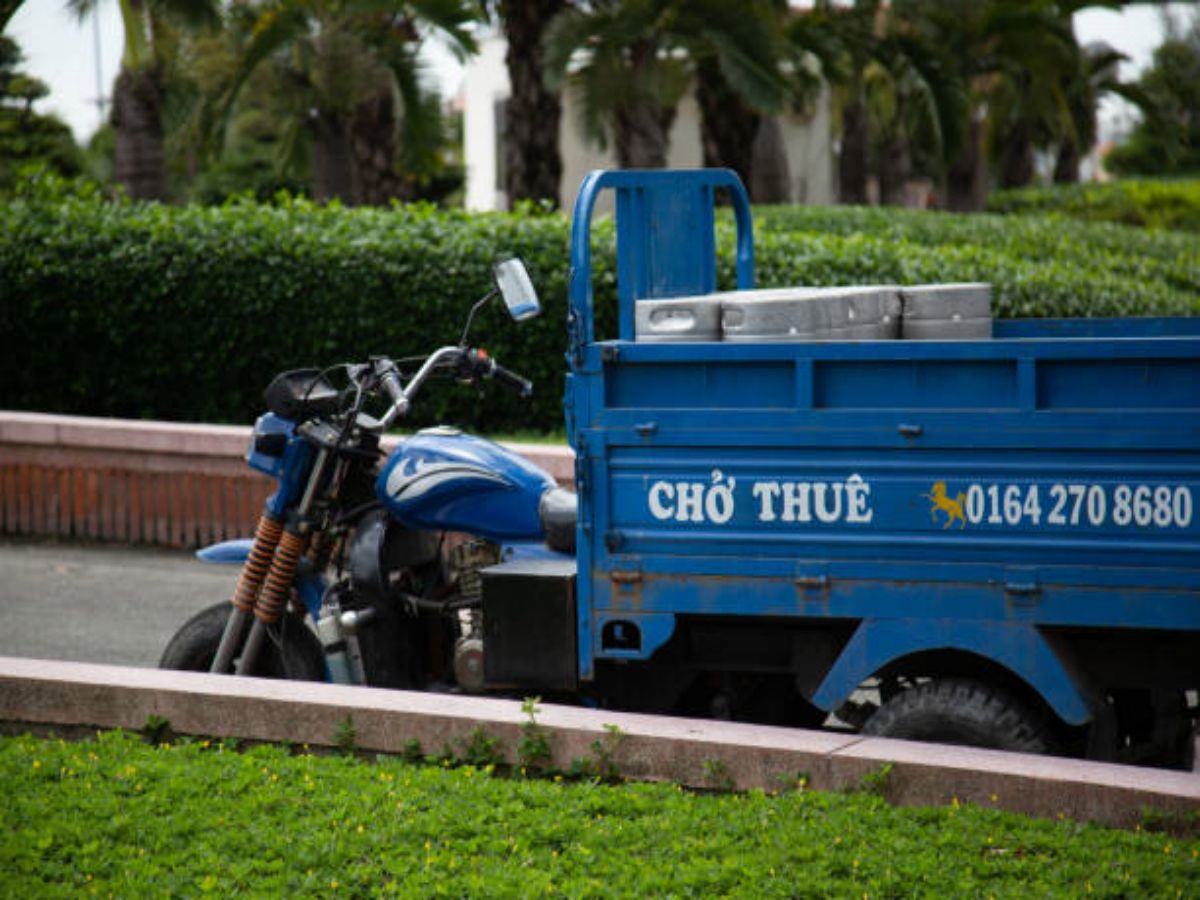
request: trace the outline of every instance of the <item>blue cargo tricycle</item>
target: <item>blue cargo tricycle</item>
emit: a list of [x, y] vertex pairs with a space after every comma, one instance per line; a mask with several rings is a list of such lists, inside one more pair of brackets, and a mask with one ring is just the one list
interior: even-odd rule
[[[248, 462], [278, 480], [253, 539], [206, 548], [201, 556], [243, 566], [233, 599], [200, 612], [177, 633], [163, 655], [163, 666], [431, 690], [530, 694], [606, 707], [814, 727], [858, 728], [870, 734], [1162, 765], [1191, 766], [1200, 671], [1200, 319], [990, 321], [977, 286], [756, 290], [751, 215], [742, 184], [728, 170], [595, 172], [583, 181], [572, 230], [565, 411], [579, 499], [511, 451], [447, 427], [417, 432], [384, 454], [379, 439], [434, 375], [496, 382], [525, 393], [529, 382], [463, 340], [412, 364], [377, 358], [331, 371], [286, 372], [271, 383]], [[599, 339], [592, 302], [591, 223], [596, 202], [615, 204], [619, 304], [616, 335]], [[714, 207], [721, 192], [737, 223], [735, 290], [718, 290]], [[536, 293], [518, 260], [497, 266], [497, 290], [517, 319], [537, 312]]]

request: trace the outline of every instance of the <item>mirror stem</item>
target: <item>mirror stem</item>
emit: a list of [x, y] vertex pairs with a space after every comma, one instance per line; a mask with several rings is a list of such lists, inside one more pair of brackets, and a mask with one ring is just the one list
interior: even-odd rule
[[467, 336], [477, 311], [499, 294], [498, 288], [493, 288], [487, 294], [472, 307], [470, 311], [458, 345], [460, 347], [466, 347]]

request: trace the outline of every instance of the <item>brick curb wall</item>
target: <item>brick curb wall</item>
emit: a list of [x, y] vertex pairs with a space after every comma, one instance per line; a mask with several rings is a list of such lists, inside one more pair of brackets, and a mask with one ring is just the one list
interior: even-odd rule
[[[0, 411], [0, 535], [83, 539], [190, 549], [223, 540], [251, 535], [273, 481], [247, 467], [244, 461], [250, 428], [95, 418]], [[532, 444], [507, 444], [512, 449], [541, 466], [565, 486], [573, 484], [574, 458], [568, 447]], [[389, 450], [397, 439], [383, 442]]]
[[[612, 759], [624, 777], [641, 780], [667, 780], [698, 788], [730, 787], [774, 790], [795, 788], [802, 772], [811, 788], [826, 790], [858, 789], [868, 782], [890, 802], [906, 805], [946, 805], [956, 801], [1047, 818], [1062, 817], [1120, 827], [1137, 826], [1149, 809], [1185, 824], [1200, 807], [1200, 776], [1188, 773], [785, 728], [641, 715], [543, 704], [536, 718], [549, 744], [554, 765], [564, 769], [577, 759], [594, 759], [592, 743], [608, 736], [607, 724], [619, 726], [622, 736]], [[353, 719], [356, 746], [363, 751], [400, 754], [414, 738], [426, 753], [467, 746], [477, 728], [497, 740], [505, 759], [513, 762], [526, 718], [517, 701], [485, 698], [0, 657], [0, 720], [9, 733], [32, 727], [71, 730], [83, 726], [140, 730], [152, 714], [164, 718], [176, 733], [330, 747], [347, 715]]]

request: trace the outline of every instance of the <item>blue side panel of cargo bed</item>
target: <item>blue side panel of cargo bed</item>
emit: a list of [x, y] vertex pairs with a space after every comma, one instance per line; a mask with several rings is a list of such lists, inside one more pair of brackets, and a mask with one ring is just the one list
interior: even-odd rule
[[1200, 381], [1200, 322], [1177, 319], [998, 322], [993, 340], [650, 344], [632, 340], [632, 306], [640, 294], [621, 289], [622, 327], [618, 340], [595, 342], [590, 326], [590, 269], [581, 249], [588, 239], [577, 207], [573, 246], [572, 314], [577, 324], [566, 406], [581, 498], [578, 541], [580, 677], [591, 678], [598, 660], [646, 660], [670, 640], [680, 619], [699, 617], [766, 617], [773, 621], [840, 621], [852, 630], [849, 645], [810, 698], [824, 708], [837, 707], [862, 680], [908, 654], [942, 650], [987, 657], [1033, 686], [1066, 722], [1086, 722], [1087, 705], [1046, 638], [1065, 631], [1114, 628], [1200, 632]]

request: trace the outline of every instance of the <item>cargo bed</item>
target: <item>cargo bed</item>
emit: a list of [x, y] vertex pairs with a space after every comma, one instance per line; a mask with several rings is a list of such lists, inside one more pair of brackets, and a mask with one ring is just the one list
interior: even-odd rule
[[[753, 248], [748, 207], [728, 174], [694, 173], [600, 173], [585, 185], [576, 208], [571, 304], [572, 344], [566, 408], [580, 494], [578, 617], [579, 676], [587, 682], [609, 661], [653, 660], [670, 642], [685, 657], [753, 622], [794, 635], [781, 649], [764, 642], [759, 658], [793, 675], [805, 697], [822, 710], [838, 709], [864, 681], [923, 655], [994, 667], [1034, 691], [1069, 726], [1094, 720], [1111, 685], [1185, 691], [1200, 686], [1200, 336], [1195, 319], [996, 321], [991, 339], [943, 340], [637, 342], [634, 327], [637, 302], [713, 292], [712, 191], [729, 190], [739, 222], [738, 288], [753, 288]], [[597, 341], [592, 332], [589, 220], [596, 192], [617, 192], [620, 329], [617, 340]], [[658, 240], [682, 216], [689, 235]], [[744, 664], [754, 666], [753, 639]]]

